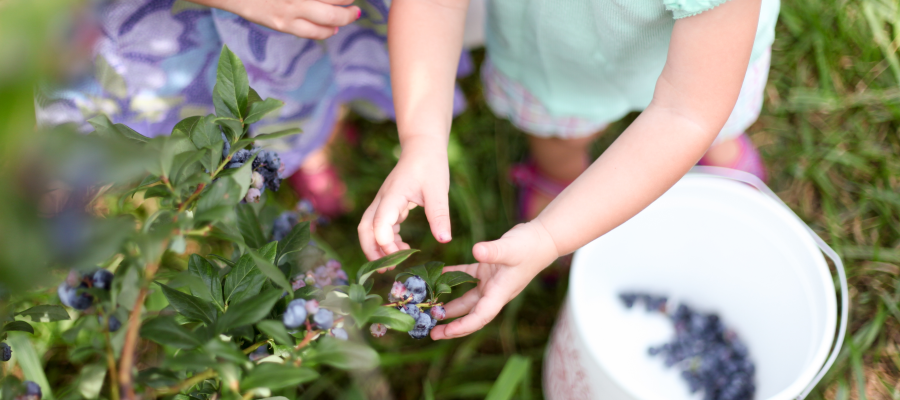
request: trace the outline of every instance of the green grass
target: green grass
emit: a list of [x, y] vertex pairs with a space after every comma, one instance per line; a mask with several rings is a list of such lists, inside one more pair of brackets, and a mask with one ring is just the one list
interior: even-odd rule
[[[782, 7], [763, 114], [749, 132], [762, 151], [771, 176], [770, 185], [792, 209], [842, 255], [850, 279], [851, 311], [850, 331], [838, 362], [810, 398], [847, 399], [900, 399], [900, 224], [900, 65], [896, 52], [900, 39], [900, 6], [887, 0], [785, 0]], [[474, 336], [446, 342], [414, 341], [401, 335], [389, 335], [374, 344], [386, 353], [380, 374], [353, 379], [365, 394], [389, 392], [398, 399], [437, 398], [484, 398], [502, 371], [507, 358], [519, 353], [531, 359], [530, 398], [541, 398], [540, 372], [544, 349], [558, 309], [566, 291], [566, 270], [554, 265], [527, 288], [495, 321]], [[524, 159], [526, 138], [505, 121], [496, 118], [485, 108], [476, 74], [461, 81], [471, 107], [454, 121], [451, 149], [451, 199], [454, 239], [450, 245], [438, 245], [431, 235], [421, 210], [414, 212], [402, 230], [405, 238], [421, 251], [416, 260], [440, 260], [450, 264], [473, 262], [470, 249], [476, 241], [497, 238], [515, 223], [515, 190], [505, 179], [509, 165]], [[338, 143], [332, 154], [349, 186], [349, 197], [356, 202], [354, 211], [319, 232], [352, 265], [363, 261], [354, 230], [362, 213], [395, 163], [398, 143], [394, 124], [356, 121], [360, 134], [357, 144]], [[598, 155], [633, 119], [633, 115], [612, 126], [596, 145]]]

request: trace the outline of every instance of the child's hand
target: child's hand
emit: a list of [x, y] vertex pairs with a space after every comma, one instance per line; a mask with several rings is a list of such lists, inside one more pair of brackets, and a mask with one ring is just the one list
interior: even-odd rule
[[454, 338], [468, 335], [482, 328], [497, 316], [503, 306], [519, 294], [538, 273], [558, 258], [558, 252], [552, 238], [540, 222], [536, 221], [517, 225], [496, 241], [477, 243], [473, 249], [473, 254], [480, 263], [444, 268], [444, 271], [463, 271], [479, 279], [478, 285], [461, 297], [446, 304], [445, 309], [448, 318], [466, 315], [448, 324], [438, 325], [431, 331], [431, 336], [434, 340]]
[[368, 259], [373, 260], [409, 247], [399, 235], [400, 225], [406, 218], [409, 211], [417, 205], [423, 206], [434, 236], [440, 243], [446, 243], [451, 240], [448, 198], [449, 184], [449, 170], [446, 149], [446, 141], [424, 137], [416, 137], [404, 141], [400, 160], [384, 182], [375, 198], [364, 214], [358, 228], [358, 232], [361, 246]]
[[275, 30], [303, 38], [318, 39], [325, 39], [337, 33], [337, 28], [352, 23], [359, 18], [361, 11], [357, 6], [344, 7], [352, 4], [354, 0], [266, 0], [256, 1], [234, 0], [190, 0], [196, 3], [222, 9], [236, 14], [248, 20]]

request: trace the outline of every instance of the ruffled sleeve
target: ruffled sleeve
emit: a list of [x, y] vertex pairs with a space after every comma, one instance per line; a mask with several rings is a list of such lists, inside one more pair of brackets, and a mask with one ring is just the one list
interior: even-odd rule
[[674, 18], [677, 19], [696, 15], [720, 5], [729, 0], [663, 0], [666, 10], [673, 12]]

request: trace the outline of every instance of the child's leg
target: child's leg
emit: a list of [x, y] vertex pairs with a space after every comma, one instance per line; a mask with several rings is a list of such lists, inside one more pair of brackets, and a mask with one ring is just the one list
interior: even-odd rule
[[[598, 137], [599, 133], [590, 136], [572, 139], [550, 138], [529, 135], [529, 142], [530, 154], [537, 173], [549, 179], [560, 183], [561, 187], [577, 178], [590, 164], [589, 148], [594, 139]], [[536, 217], [553, 199], [554, 195], [541, 190], [534, 190], [527, 196], [532, 196], [530, 200], [523, 204], [527, 209], [521, 211], [526, 220], [530, 220]], [[527, 187], [521, 190], [529, 190]]]

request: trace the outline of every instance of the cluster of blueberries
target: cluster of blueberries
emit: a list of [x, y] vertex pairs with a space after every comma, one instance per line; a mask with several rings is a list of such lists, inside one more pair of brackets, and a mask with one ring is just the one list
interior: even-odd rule
[[290, 329], [296, 329], [304, 325], [309, 316], [313, 326], [322, 330], [328, 331], [331, 336], [341, 340], [348, 340], [348, 333], [342, 328], [333, 328], [334, 322], [334, 315], [332, 311], [319, 307], [318, 300], [293, 299], [288, 305], [283, 317], [283, 322], [286, 327]]
[[[103, 269], [99, 269], [94, 271], [83, 273], [74, 270], [69, 273], [66, 279], [58, 287], [58, 295], [62, 303], [67, 306], [79, 310], [86, 310], [93, 304], [94, 298], [86, 289], [94, 288], [109, 291], [113, 280], [113, 274], [107, 270]], [[113, 315], [109, 315], [107, 325], [110, 332], [116, 332], [121, 326], [121, 322]], [[98, 316], [100, 323], [103, 324], [103, 320], [102, 316]]]
[[[446, 315], [444, 308], [440, 305], [433, 305], [430, 310], [430, 313], [423, 312], [418, 306], [424, 302], [427, 292], [427, 286], [425, 281], [420, 277], [415, 275], [410, 277], [403, 283], [396, 281], [393, 285], [389, 297], [389, 301], [400, 303], [397, 307], [400, 311], [410, 316], [416, 321], [413, 329], [409, 331], [409, 335], [415, 339], [421, 339], [427, 337], [432, 329], [436, 326], [437, 322], [444, 319]], [[386, 331], [386, 327], [381, 324], [374, 324], [369, 328], [372, 335], [376, 337], [382, 337]]]
[[[665, 356], [665, 366], [678, 366], [684, 380], [688, 383], [691, 393], [704, 390], [704, 400], [751, 400], [755, 392], [754, 376], [756, 367], [750, 360], [747, 347], [740, 341], [734, 331], [727, 329], [717, 314], [698, 312], [681, 303], [669, 316], [675, 327], [675, 336], [671, 341], [660, 346], [649, 348], [648, 353], [653, 356]], [[643, 302], [648, 311], [666, 312], [666, 297], [637, 293], [621, 293], [620, 298], [628, 309], [638, 302]]]
[[[272, 229], [272, 240], [276, 241], [280, 241], [286, 237], [291, 231], [295, 225], [299, 222], [301, 217], [309, 219], [313, 219], [315, 212], [313, 205], [309, 200], [303, 199], [298, 202], [293, 211], [286, 211], [280, 214], [274, 221]], [[324, 218], [320, 217], [316, 221], [322, 220]]]
[[349, 285], [349, 279], [346, 273], [342, 268], [341, 263], [335, 260], [328, 260], [325, 265], [321, 265], [307, 272], [303, 275], [299, 275], [291, 281], [293, 290], [297, 290], [303, 287], [309, 286], [313, 286], [320, 288], [327, 286], [344, 286]]
[[[263, 150], [255, 145], [251, 150], [244, 149], [238, 150], [233, 154], [231, 159], [225, 166], [226, 169], [241, 168], [255, 153], [256, 157], [252, 163], [252, 171], [251, 186], [243, 201], [250, 202], [258, 202], [262, 193], [266, 188], [276, 193], [280, 187], [285, 166], [276, 152], [268, 150]], [[225, 144], [222, 151], [223, 157], [227, 157], [230, 151], [230, 144], [223, 134], [222, 136]]]

